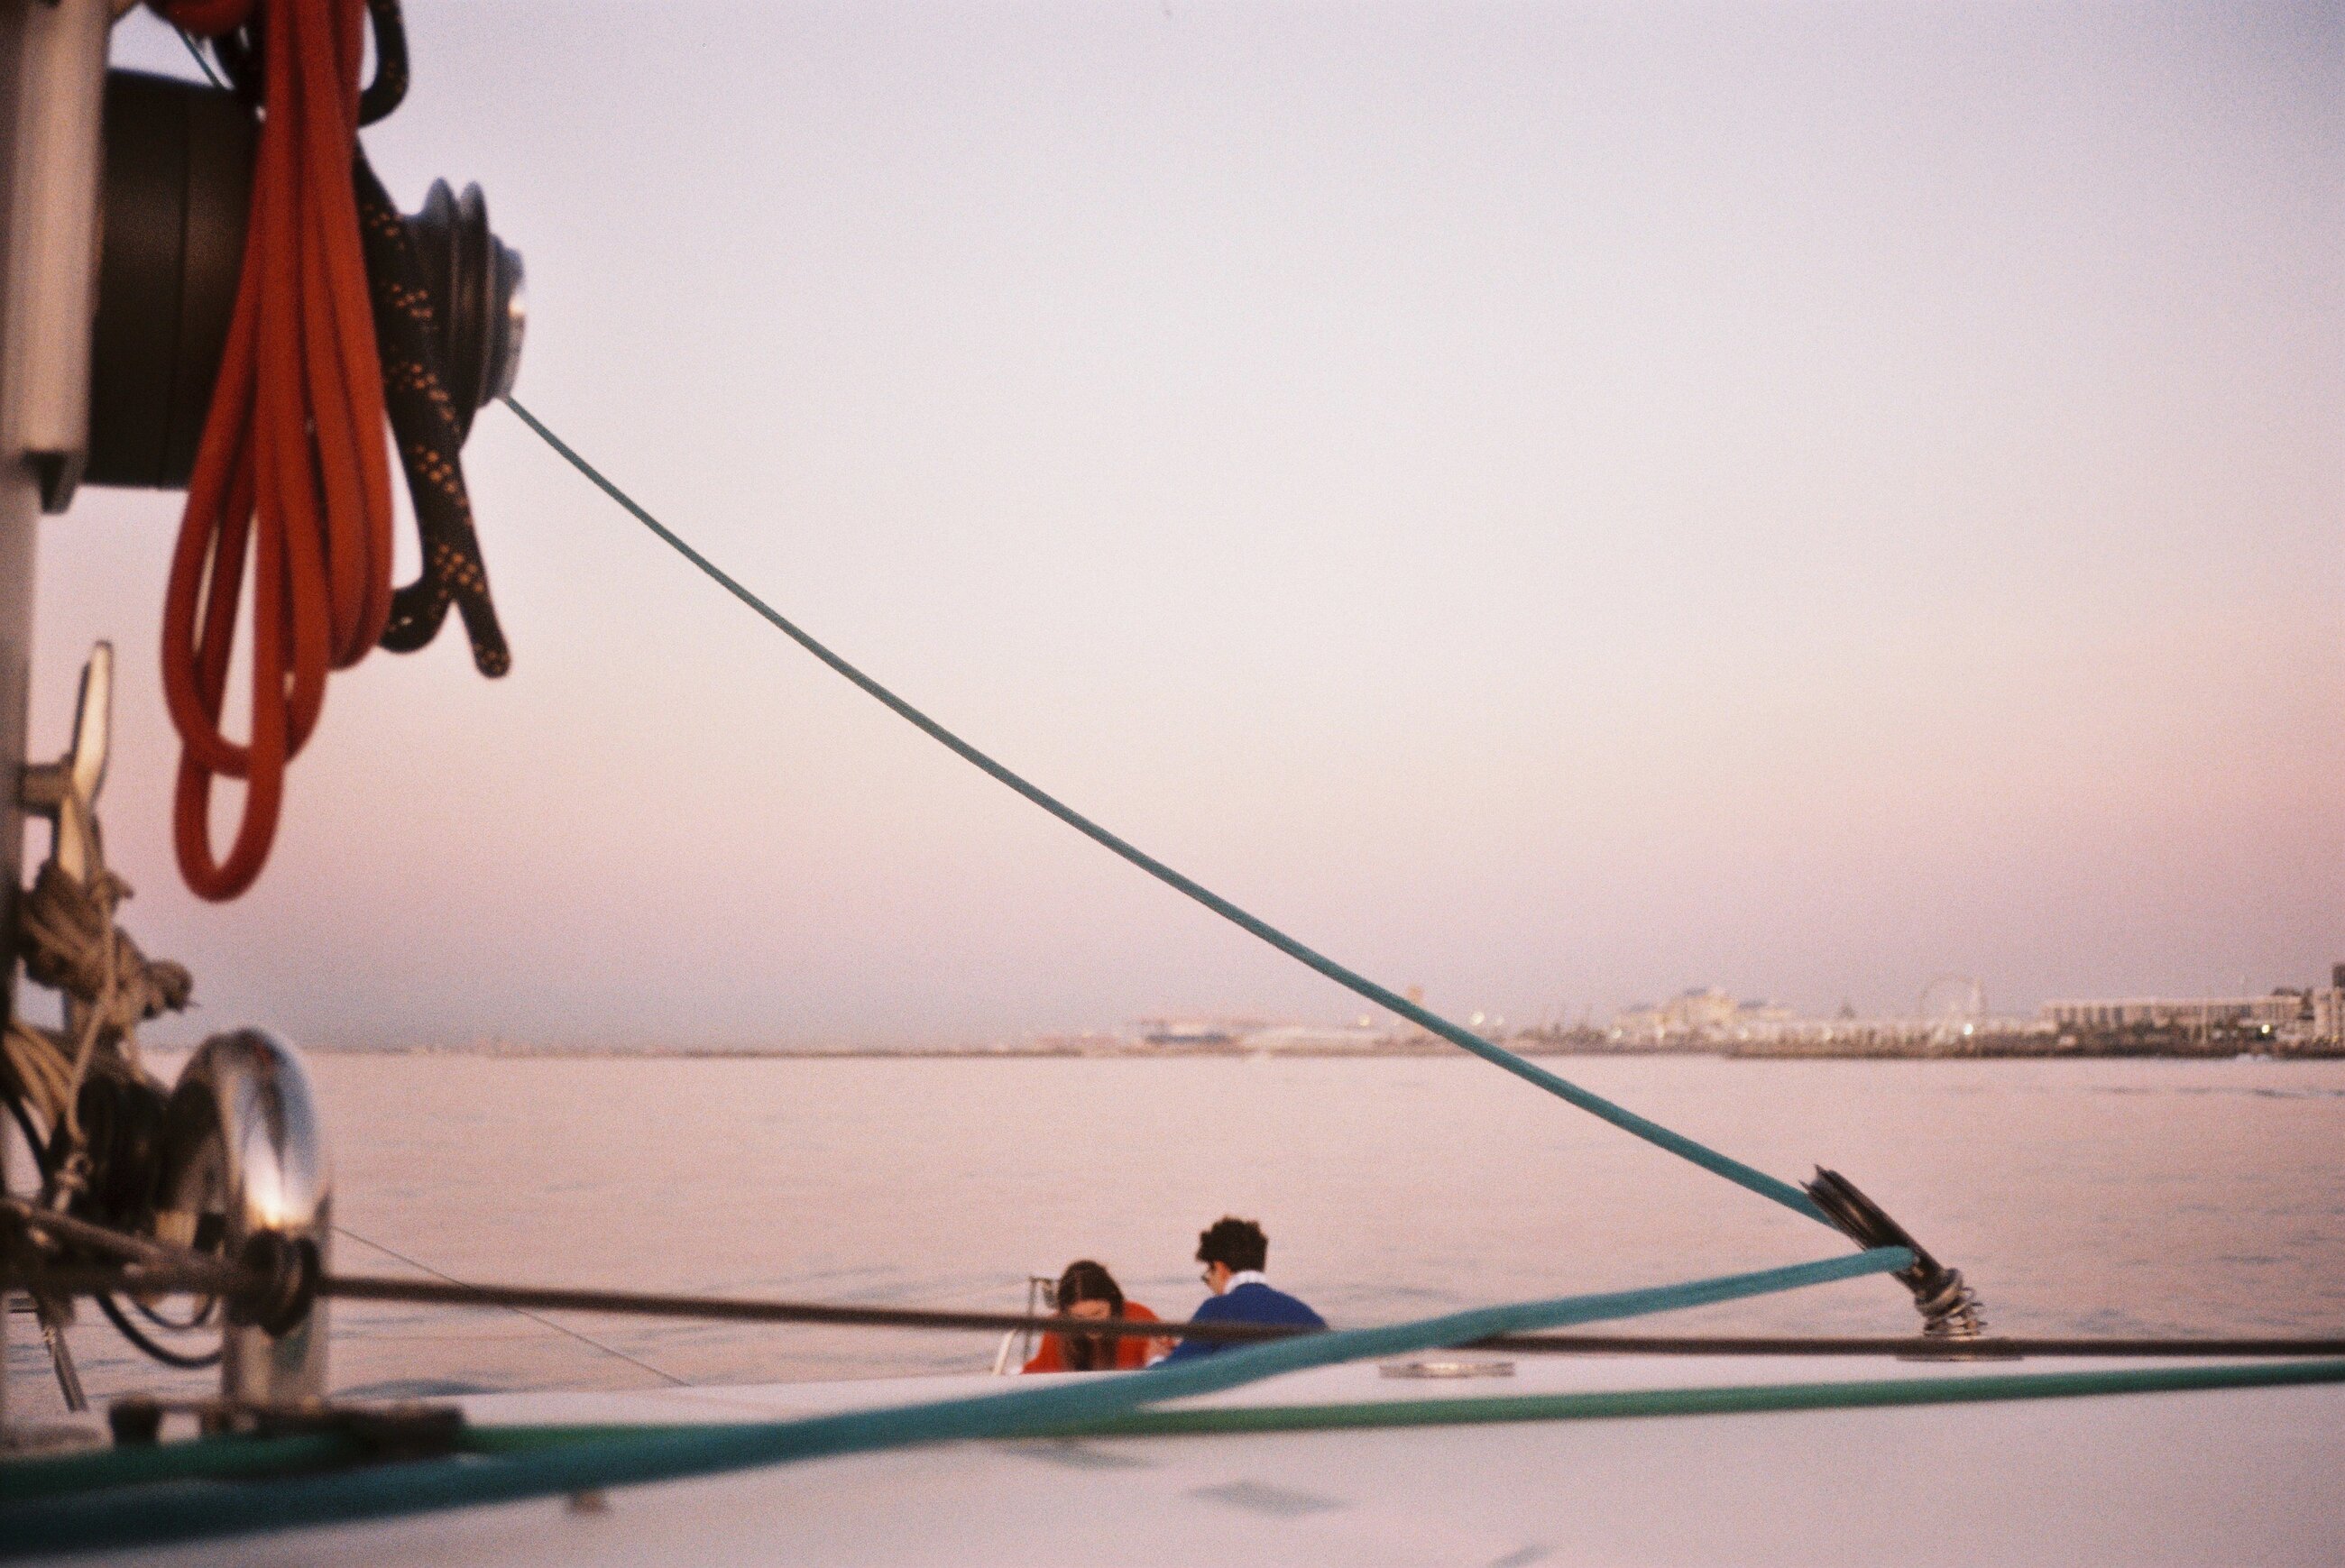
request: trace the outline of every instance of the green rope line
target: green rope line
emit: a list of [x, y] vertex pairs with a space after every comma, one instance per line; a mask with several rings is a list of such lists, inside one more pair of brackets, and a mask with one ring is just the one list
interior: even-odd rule
[[[2345, 1383], [2345, 1359], [2210, 1366], [1654, 1389], [1529, 1395], [1140, 1411], [1031, 1434], [1045, 1439], [1228, 1435], [1944, 1405]], [[264, 1439], [217, 1435], [145, 1450], [124, 1450], [0, 1465], [0, 1501], [12, 1502], [168, 1480], [236, 1480], [346, 1462], [358, 1456], [357, 1445], [326, 1437]], [[710, 1423], [534, 1423], [467, 1428], [458, 1440], [463, 1453], [506, 1456], [647, 1436], [682, 1435], [710, 1430]]]
[[805, 632], [675, 533], [509, 395], [503, 403], [550, 447], [630, 514], [731, 594], [836, 673], [962, 759], [1119, 856], [1274, 947], [1354, 993], [1632, 1135], [1828, 1226], [1832, 1223], [1802, 1189], [1606, 1099], [1432, 1012], [1296, 940], [1098, 824], [952, 733]]
[[1384, 1327], [1308, 1334], [1115, 1378], [1055, 1381], [1051, 1386], [768, 1423], [660, 1430], [499, 1455], [473, 1454], [273, 1480], [213, 1485], [178, 1480], [0, 1505], [0, 1558], [136, 1547], [299, 1527], [330, 1525], [730, 1472], [819, 1458], [936, 1442], [1036, 1436], [1111, 1418], [1161, 1401], [1213, 1393], [1308, 1368], [1447, 1347], [1489, 1336], [1687, 1309], [1908, 1268], [1914, 1257], [1906, 1248], [1885, 1248], [1804, 1264], [1660, 1287], [1483, 1308]]
[[218, 1435], [149, 1446], [118, 1446], [88, 1452], [0, 1462], [0, 1508], [40, 1499], [70, 1495], [105, 1489], [176, 1482], [265, 1479], [348, 1462], [360, 1452], [354, 1442], [328, 1433], [270, 1437]]
[[1212, 1435], [1896, 1407], [2345, 1382], [2345, 1360], [2299, 1362], [1686, 1388], [1298, 1405], [1140, 1411], [1048, 1433], [1059, 1438]]
[[[1144, 1410], [1037, 1434], [1052, 1439], [1222, 1435], [1895, 1407], [2345, 1383], [2345, 1359], [2211, 1366], [1700, 1387], [1305, 1404]], [[484, 1426], [466, 1433], [468, 1452], [513, 1454], [605, 1439], [632, 1430], [614, 1424]]]

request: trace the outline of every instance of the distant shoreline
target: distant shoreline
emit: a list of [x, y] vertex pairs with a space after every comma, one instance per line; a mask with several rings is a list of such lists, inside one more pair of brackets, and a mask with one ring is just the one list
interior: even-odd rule
[[[1374, 1048], [1296, 1047], [1254, 1050], [1227, 1046], [1061, 1045], [1044, 1042], [989, 1046], [883, 1047], [651, 1047], [545, 1045], [487, 1042], [463, 1045], [313, 1045], [308, 1048], [320, 1056], [453, 1057], [525, 1059], [848, 1060], [926, 1059], [1064, 1059], [1142, 1060], [1220, 1058], [1322, 1060], [1440, 1058], [1459, 1055], [1445, 1042], [1399, 1042]], [[2127, 1040], [2062, 1045], [2033, 1038], [1968, 1042], [1959, 1050], [1869, 1043], [1842, 1047], [1725, 1043], [1622, 1048], [1619, 1045], [1510, 1040], [1507, 1047], [1529, 1057], [1700, 1057], [1738, 1060], [1924, 1060], [1928, 1061], [2130, 1059], [2232, 1060], [2249, 1058], [2281, 1061], [2345, 1059], [2345, 1045], [2318, 1044], [2273, 1051], [2269, 1042], [2231, 1041], [2186, 1046]]]

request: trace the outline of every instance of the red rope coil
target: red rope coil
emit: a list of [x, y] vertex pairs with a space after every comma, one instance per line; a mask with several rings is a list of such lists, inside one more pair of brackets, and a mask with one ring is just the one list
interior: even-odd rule
[[[391, 513], [383, 395], [352, 177], [366, 25], [365, 0], [160, 0], [155, 7], [174, 25], [209, 36], [259, 20], [262, 113], [244, 263], [227, 345], [196, 461], [166, 596], [162, 659], [166, 701], [183, 745], [175, 796], [175, 846], [188, 885], [206, 899], [230, 900], [251, 886], [269, 854], [282, 804], [284, 769], [315, 730], [329, 670], [355, 664], [381, 638], [391, 602]], [[240, 744], [224, 733], [222, 718], [248, 563], [252, 580], [249, 739]], [[241, 821], [226, 856], [215, 858], [208, 819], [213, 782], [224, 776], [246, 781]]]

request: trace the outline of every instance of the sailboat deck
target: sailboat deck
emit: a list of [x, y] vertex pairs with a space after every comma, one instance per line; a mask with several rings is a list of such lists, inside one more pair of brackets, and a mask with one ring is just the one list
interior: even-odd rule
[[[1909, 1407], [1274, 1433], [979, 1442], [835, 1459], [614, 1492], [585, 1507], [543, 1501], [139, 1554], [155, 1563], [458, 1563], [1193, 1564], [1863, 1563], [1924, 1559], [1970, 1563], [2331, 1563], [2345, 1532], [2345, 1387], [2324, 1385]], [[1511, 1377], [1458, 1380], [1388, 1378], [1374, 1364], [1318, 1369], [1174, 1407], [1285, 1405], [2139, 1367], [2114, 1361], [1928, 1364], [1854, 1359], [1620, 1357], [1515, 1358]], [[481, 1424], [767, 1420], [1017, 1387], [1015, 1380], [955, 1377], [599, 1393], [487, 1394], [462, 1401]]]

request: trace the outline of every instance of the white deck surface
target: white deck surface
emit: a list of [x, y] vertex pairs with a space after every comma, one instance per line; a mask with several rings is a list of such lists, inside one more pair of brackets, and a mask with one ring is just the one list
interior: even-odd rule
[[[1191, 1565], [2125, 1563], [2336, 1564], [2345, 1561], [2345, 1385], [1859, 1411], [1657, 1418], [1292, 1434], [975, 1443], [838, 1459], [611, 1492], [605, 1511], [584, 1513], [553, 1500], [137, 1555], [154, 1564], [715, 1564]], [[2069, 1370], [2120, 1363], [2036, 1361], [1959, 1367], [1851, 1360], [1521, 1357], [1513, 1377], [1444, 1381], [1385, 1379], [1374, 1364], [1299, 1373], [1199, 1403], [1276, 1403]], [[462, 1401], [479, 1423], [765, 1419], [1018, 1387], [1016, 1380], [949, 1378], [601, 1394], [485, 1395]]]

